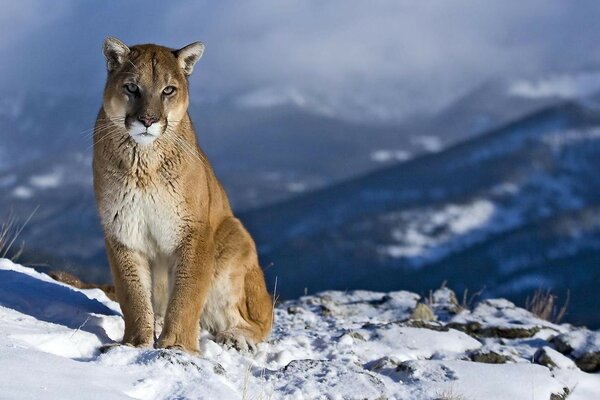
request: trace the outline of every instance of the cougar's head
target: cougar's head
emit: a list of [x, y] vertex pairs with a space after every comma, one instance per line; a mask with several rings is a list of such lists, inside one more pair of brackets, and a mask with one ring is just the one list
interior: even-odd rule
[[103, 50], [107, 62], [108, 76], [105, 88], [103, 105], [106, 116], [115, 124], [124, 126], [129, 135], [138, 143], [144, 145], [150, 144], [169, 128], [174, 128], [185, 117], [189, 102], [187, 77], [191, 74], [195, 63], [201, 58], [205, 46], [200, 42], [196, 42], [177, 50], [151, 44], [128, 47], [118, 39], [110, 37], [104, 41]]

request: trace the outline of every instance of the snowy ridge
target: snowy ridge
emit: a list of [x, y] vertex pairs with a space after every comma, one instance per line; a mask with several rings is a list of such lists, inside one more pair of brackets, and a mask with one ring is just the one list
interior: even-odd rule
[[307, 290], [313, 293], [329, 289], [361, 289], [388, 291], [400, 287], [423, 294], [445, 280], [458, 291], [486, 289], [485, 297], [506, 297], [520, 304], [539, 287], [550, 288], [563, 299], [570, 289], [572, 303], [569, 321], [599, 328], [600, 318], [594, 311], [600, 304], [600, 296], [588, 276], [600, 251], [597, 199], [600, 193], [600, 180], [596, 171], [600, 148], [600, 111], [575, 104], [565, 104], [543, 110], [481, 136], [434, 153], [424, 156], [272, 206], [250, 212], [240, 216], [259, 245], [263, 265], [275, 265], [265, 273], [271, 282], [278, 276], [282, 297], [295, 298]]
[[[201, 339], [202, 358], [176, 351], [118, 346], [101, 355], [98, 346], [120, 340], [123, 324], [117, 304], [111, 301], [99, 289], [78, 290], [54, 281], [47, 276], [5, 260], [0, 261], [0, 379], [3, 397], [30, 399], [44, 398], [153, 399], [435, 399], [444, 398], [525, 400], [534, 399], [559, 399], [558, 395], [569, 393], [569, 400], [591, 399], [600, 397], [600, 375], [580, 371], [571, 359], [553, 349], [552, 338], [559, 337], [568, 344], [570, 335], [577, 353], [599, 351], [597, 333], [542, 321], [505, 300], [491, 300], [481, 303], [473, 312], [460, 309], [449, 289], [440, 289], [432, 297], [430, 304], [439, 321], [410, 319], [420, 300], [418, 294], [402, 291], [383, 293], [361, 291], [347, 292], [331, 291], [282, 303], [275, 309], [276, 323], [268, 342], [259, 345], [256, 354], [243, 353], [217, 345], [206, 332]], [[513, 338], [492, 336], [491, 330], [506, 337], [511, 331]], [[475, 321], [480, 333], [473, 334]]]
[[553, 97], [565, 99], [582, 99], [597, 94], [600, 89], [600, 74], [596, 71], [590, 71], [577, 74], [564, 74], [551, 76], [535, 80], [519, 80], [514, 82], [509, 86], [508, 91], [509, 95], [535, 99], [540, 98]]

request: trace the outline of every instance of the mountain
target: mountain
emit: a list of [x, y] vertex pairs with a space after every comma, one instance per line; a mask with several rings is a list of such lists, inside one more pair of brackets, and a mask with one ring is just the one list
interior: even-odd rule
[[[460, 129], [437, 129], [445, 135], [435, 136], [430, 131], [436, 125], [425, 119], [398, 124], [348, 121], [294, 104], [283, 103], [268, 107], [260, 107], [250, 104], [240, 105], [239, 95], [211, 102], [192, 102], [190, 110], [198, 132], [199, 139], [226, 188], [236, 209], [241, 210], [285, 200], [301, 193], [330, 185], [408, 158], [432, 151], [439, 151], [443, 146], [461, 139]], [[91, 182], [91, 131], [100, 102], [100, 96], [81, 93], [28, 93], [22, 92], [0, 100], [0, 123], [3, 127], [0, 148], [0, 218], [5, 221], [11, 213], [20, 223], [33, 216], [19, 237], [27, 244], [25, 262], [40, 266], [57, 262], [90, 280], [109, 281], [101, 232], [96, 215]], [[471, 107], [452, 107], [456, 120], [474, 118], [480, 114], [487, 114], [494, 98], [504, 99], [507, 88], [498, 86], [486, 91], [486, 107], [475, 110]], [[481, 91], [475, 91], [467, 102], [483, 104]], [[502, 122], [500, 115], [493, 121]]]
[[[397, 124], [349, 121], [294, 104], [284, 103], [269, 107], [242, 105], [234, 98], [192, 103], [190, 111], [197, 127], [199, 139], [238, 210], [258, 209], [243, 215], [257, 238], [271, 283], [277, 274], [282, 280], [282, 294], [289, 297], [334, 285], [339, 288], [366, 287], [383, 290], [407, 286], [417, 290], [430, 286], [414, 284], [423, 278], [436, 285], [457, 275], [441, 276], [447, 259], [454, 257], [451, 272], [464, 268], [460, 254], [469, 259], [471, 249], [482, 260], [477, 268], [491, 268], [497, 261], [486, 253], [500, 246], [504, 234], [507, 247], [513, 232], [529, 238], [534, 253], [537, 239], [526, 236], [545, 229], [545, 222], [527, 215], [512, 223], [510, 211], [523, 201], [534, 210], [547, 196], [552, 197], [571, 184], [571, 174], [558, 181], [551, 176], [539, 181], [540, 194], [532, 182], [511, 194], [519, 174], [523, 180], [541, 168], [524, 160], [531, 154], [510, 155], [511, 129], [527, 129], [535, 140], [538, 131], [591, 125], [590, 118], [559, 97], [528, 98], [511, 95], [509, 82], [492, 82], [464, 95], [446, 109], [428, 117], [416, 117]], [[0, 117], [4, 135], [0, 147], [0, 211], [4, 221], [11, 212], [22, 223], [32, 217], [18, 238], [26, 243], [23, 261], [42, 270], [55, 263], [91, 282], [110, 282], [101, 231], [96, 214], [91, 183], [91, 127], [101, 99], [81, 94], [32, 93], [15, 95], [11, 102], [1, 100]], [[529, 287], [514, 292], [502, 273], [489, 269], [484, 278], [458, 282], [459, 286], [478, 291], [485, 282], [518, 301]], [[468, 166], [448, 168], [449, 164], [464, 163], [462, 148], [485, 154], [488, 143], [500, 153], [497, 164], [477, 154]], [[556, 214], [554, 205], [547, 216], [558, 221], [592, 213], [593, 209], [568, 207], [572, 214]], [[497, 228], [482, 229], [471, 215], [499, 222]], [[537, 278], [546, 276], [542, 266], [537, 266]], [[339, 260], [348, 260], [344, 272], [337, 265]], [[439, 273], [426, 273], [432, 265]], [[520, 261], [540, 262], [532, 257]], [[466, 245], [469, 251], [456, 251]], [[512, 156], [521, 160], [513, 165]], [[360, 195], [361, 188], [371, 188]]]
[[600, 114], [597, 109], [567, 102], [543, 110], [437, 153], [427, 155], [269, 207], [244, 214], [242, 218], [256, 238], [269, 281], [277, 279], [279, 292], [286, 298], [327, 289], [348, 289], [391, 290], [399, 287], [422, 293], [446, 281], [451, 287], [472, 292], [487, 288], [485, 295], [504, 295], [521, 302], [538, 287], [547, 287], [564, 297], [570, 288], [570, 320], [600, 327], [600, 316], [594, 312], [600, 305], [599, 283], [600, 237], [599, 207], [600, 179], [597, 168], [600, 157]]

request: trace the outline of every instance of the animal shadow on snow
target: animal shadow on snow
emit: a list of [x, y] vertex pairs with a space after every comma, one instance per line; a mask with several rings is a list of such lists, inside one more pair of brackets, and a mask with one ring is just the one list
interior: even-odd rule
[[66, 286], [41, 280], [20, 272], [9, 270], [0, 270], [0, 305], [31, 316], [39, 320], [62, 325], [72, 329], [78, 329], [94, 334], [104, 343], [112, 341], [99, 323], [101, 319], [95, 315], [120, 315], [119, 313], [111, 309], [97, 300], [89, 298], [82, 293]]

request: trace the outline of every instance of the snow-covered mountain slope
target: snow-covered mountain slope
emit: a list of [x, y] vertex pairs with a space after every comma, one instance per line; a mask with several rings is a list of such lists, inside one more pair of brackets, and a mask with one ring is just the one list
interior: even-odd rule
[[566, 104], [548, 109], [438, 153], [425, 156], [283, 203], [244, 215], [244, 219], [257, 241], [271, 280], [278, 276], [282, 295], [291, 297], [328, 289], [363, 288], [373, 290], [392, 290], [401, 287], [423, 293], [447, 280], [452, 288], [476, 290], [487, 287], [486, 295], [502, 295], [520, 301], [540, 286], [551, 288], [563, 296], [568, 287], [571, 291], [570, 319], [600, 327], [600, 317], [594, 312], [600, 305], [597, 261], [600, 257], [597, 198], [600, 193], [600, 176], [597, 171], [600, 148], [599, 116], [597, 111], [573, 104]]
[[[600, 371], [600, 333], [542, 321], [504, 299], [485, 301], [472, 311], [460, 309], [449, 289], [436, 290], [429, 303], [439, 320], [411, 320], [420, 299], [417, 294], [402, 291], [383, 293], [362, 291], [346, 292], [331, 291], [282, 303], [275, 308], [276, 322], [270, 338], [252, 355], [217, 345], [206, 332], [201, 339], [202, 356], [194, 356], [171, 350], [114, 347], [103, 354], [98, 351], [100, 346], [118, 341], [122, 335], [123, 323], [118, 306], [97, 289], [79, 290], [54, 281], [47, 276], [3, 259], [0, 263], [0, 383], [3, 397], [25, 399], [53, 398], [70, 399], [88, 398], [109, 399], [393, 399], [429, 400], [437, 399], [554, 400], [569, 392], [569, 400], [588, 400], [600, 397], [600, 374], [581, 371], [576, 365], [590, 371]], [[555, 348], [572, 356], [563, 356]]]
[[[337, 117], [320, 114], [298, 105], [284, 103], [266, 107], [240, 104], [236, 96], [215, 101], [195, 102], [199, 94], [192, 94], [191, 114], [198, 132], [199, 139], [238, 210], [269, 204], [404, 160], [435, 151], [552, 103], [553, 100], [507, 97], [508, 89], [505, 82], [486, 85], [467, 94], [436, 115], [411, 119], [402, 123], [350, 122]], [[91, 131], [101, 99], [99, 94], [94, 95], [39, 92], [11, 94], [9, 98], [0, 97], [0, 124], [2, 128], [0, 148], [0, 219], [11, 211], [23, 222], [39, 204], [29, 226], [20, 234], [30, 251], [26, 262], [37, 264], [59, 263], [70, 268], [85, 267], [91, 280], [108, 279], [100, 231], [95, 212], [91, 181]]]

